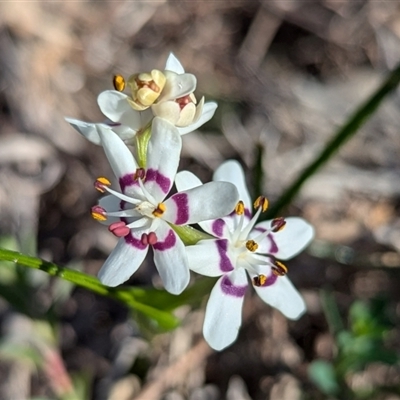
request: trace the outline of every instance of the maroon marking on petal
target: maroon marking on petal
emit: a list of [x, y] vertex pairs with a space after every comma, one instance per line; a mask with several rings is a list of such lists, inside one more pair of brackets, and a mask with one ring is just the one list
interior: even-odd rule
[[234, 268], [228, 256], [227, 255], [228, 241], [225, 239], [221, 240], [217, 240], [216, 243], [220, 258], [220, 261], [219, 266], [222, 272], [229, 272], [233, 270]]
[[223, 234], [223, 229], [225, 225], [225, 221], [222, 219], [216, 219], [212, 224], [212, 231], [216, 236], [221, 237]]
[[243, 297], [245, 294], [248, 285], [247, 284], [242, 286], [235, 286], [226, 275], [225, 275], [221, 281], [221, 288], [224, 293], [230, 295], [237, 297]]
[[167, 177], [161, 174], [158, 170], [148, 169], [146, 173], [146, 181], [148, 182], [152, 181], [156, 182], [161, 189], [163, 193], [167, 194], [170, 190], [172, 185], [171, 180]]
[[173, 231], [171, 230], [169, 230], [168, 234], [164, 241], [159, 241], [153, 245], [153, 249], [161, 251], [164, 251], [169, 249], [175, 246], [176, 242], [176, 237]]
[[176, 219], [174, 223], [177, 225], [181, 225], [186, 223], [189, 219], [189, 212], [188, 197], [186, 193], [178, 193], [174, 195], [170, 198], [176, 203], [177, 209], [177, 214]]
[[[124, 237], [126, 243], [138, 249], [142, 250], [148, 247], [148, 245], [143, 243], [142, 244], [141, 238], [139, 239], [135, 238], [132, 234], [132, 231], [130, 231], [130, 232], [128, 235]], [[127, 223], [127, 219], [123, 217], [119, 219], [123, 222], [126, 223]]]
[[272, 234], [268, 234], [267, 237], [268, 238], [270, 242], [270, 246], [269, 253], [272, 254], [276, 254], [278, 251], [279, 250], [277, 245], [276, 242], [275, 242]]
[[141, 239], [138, 239], [133, 236], [132, 233], [129, 233], [128, 235], [124, 237], [126, 243], [140, 250], [143, 250], [149, 246], [143, 243], [142, 243]]
[[135, 172], [130, 173], [132, 174], [127, 174], [119, 178], [119, 182], [122, 192], [125, 192], [126, 187], [131, 186], [135, 186], [133, 185], [139, 186], [139, 184], [137, 180], [135, 178]]

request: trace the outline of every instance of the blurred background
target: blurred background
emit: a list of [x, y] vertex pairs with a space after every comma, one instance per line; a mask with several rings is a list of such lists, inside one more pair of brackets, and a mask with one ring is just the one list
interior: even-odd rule
[[[114, 73], [125, 75], [164, 67], [169, 52], [174, 52], [187, 71], [198, 76], [197, 96], [219, 102], [216, 116], [199, 131], [185, 136], [181, 166], [209, 181], [215, 168], [228, 157], [238, 159], [246, 169], [249, 186], [255, 184], [253, 171], [258, 151], [262, 148], [263, 192], [272, 204], [358, 106], [368, 98], [400, 60], [400, 4], [395, 1], [351, 0], [179, 1], [106, 1], [98, 2], [0, 2], [0, 247], [14, 249], [95, 275], [117, 240], [90, 217], [90, 208], [100, 196], [92, 187], [95, 177], [112, 175], [103, 151], [80, 136], [64, 120], [64, 116], [90, 121], [103, 120], [95, 99], [100, 92], [111, 88]], [[202, 339], [203, 308], [177, 310], [184, 323], [175, 331], [154, 336], [147, 333], [123, 306], [40, 272], [22, 270], [0, 262], [0, 398], [6, 400], [33, 399], [100, 399], [231, 400], [264, 399], [281, 400], [310, 399], [400, 399], [400, 138], [399, 91], [388, 97], [373, 117], [325, 168], [309, 179], [285, 215], [301, 215], [316, 227], [316, 239], [309, 249], [288, 263], [290, 278], [305, 297], [309, 312], [298, 321], [291, 322], [249, 293], [245, 301], [243, 326], [235, 344], [220, 353], [212, 352]], [[135, 285], [161, 285], [152, 265], [142, 266], [130, 282]]]

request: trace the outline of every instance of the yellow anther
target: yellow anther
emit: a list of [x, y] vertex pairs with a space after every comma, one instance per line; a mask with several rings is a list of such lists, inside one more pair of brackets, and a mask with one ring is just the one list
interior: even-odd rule
[[104, 215], [100, 213], [96, 212], [91, 212], [91, 215], [95, 220], [100, 221], [106, 221], [107, 219], [108, 218]]
[[265, 212], [268, 208], [269, 203], [267, 199], [263, 196], [259, 196], [255, 201], [254, 204], [254, 208], [256, 208], [256, 209], [260, 207], [262, 208], [262, 212]]
[[258, 287], [263, 286], [264, 286], [267, 280], [267, 277], [265, 275], [261, 274], [256, 276], [253, 279], [253, 284]]
[[243, 215], [245, 211], [245, 207], [243, 201], [239, 201], [236, 206], [235, 209], [235, 213], [238, 215]]
[[125, 86], [126, 85], [125, 80], [123, 76], [119, 74], [118, 74], [113, 77], [113, 85], [115, 89], [115, 90], [120, 91], [120, 92], [124, 90]]
[[98, 177], [94, 185], [96, 189], [97, 190], [102, 193], [106, 192], [105, 191], [104, 187], [107, 186], [111, 186], [111, 182], [106, 178], [104, 177]]
[[157, 207], [153, 212], [152, 214], [156, 217], [161, 217], [164, 213], [166, 211], [166, 207], [164, 203], [159, 203]]
[[246, 247], [249, 251], [254, 252], [258, 249], [258, 244], [253, 240], [248, 240], [246, 243]]
[[287, 274], [288, 270], [286, 266], [282, 263], [278, 261], [275, 261], [275, 265], [273, 266], [272, 267], [272, 271], [274, 275], [279, 276], [283, 276]]

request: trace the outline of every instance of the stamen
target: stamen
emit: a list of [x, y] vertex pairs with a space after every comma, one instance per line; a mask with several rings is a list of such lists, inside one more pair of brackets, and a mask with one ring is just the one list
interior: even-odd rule
[[159, 203], [157, 207], [152, 213], [155, 217], [161, 217], [164, 213], [166, 211], [166, 207], [164, 203]]
[[245, 207], [243, 201], [240, 200], [237, 204], [235, 208], [235, 211], [237, 215], [243, 215], [245, 212]]
[[267, 276], [263, 275], [264, 274], [259, 274], [259, 275], [253, 278], [253, 282], [254, 286], [261, 287], [259, 286], [264, 286], [267, 280]]
[[104, 194], [107, 189], [106, 188], [107, 186], [111, 186], [111, 183], [107, 178], [103, 177], [98, 177], [94, 184], [95, 189]]
[[283, 230], [286, 224], [286, 222], [284, 218], [283, 217], [279, 217], [272, 220], [271, 225], [271, 231], [275, 233], [280, 231]]
[[283, 276], [287, 274], [288, 270], [286, 266], [282, 263], [278, 261], [275, 261], [275, 263], [271, 268], [274, 275], [279, 276]]
[[115, 74], [113, 78], [113, 85], [116, 91], [122, 92], [124, 90], [125, 86], [125, 80], [123, 76], [119, 74]]
[[253, 240], [248, 240], [246, 243], [246, 247], [249, 251], [254, 252], [258, 249], [258, 244]]
[[144, 180], [145, 178], [146, 172], [144, 168], [138, 168], [135, 172], [133, 178], [134, 176], [134, 180]]
[[121, 221], [111, 224], [108, 228], [108, 230], [116, 236], [119, 237], [123, 237], [127, 236], [130, 232], [130, 229], [127, 227], [125, 222]]
[[[243, 230], [240, 235], [241, 240], [246, 240], [253, 228], [261, 212], [261, 208], [259, 208], [250, 221], [247, 225]], [[257, 239], [256, 240], [259, 242]]]
[[149, 232], [149, 234], [143, 233], [141, 237], [141, 243], [144, 245], [152, 245], [156, 244], [158, 240], [157, 236], [155, 232]]
[[145, 233], [143, 233], [141, 237], [141, 242], [142, 244], [147, 246], [149, 243], [148, 239], [148, 235]]
[[152, 195], [148, 192], [144, 185], [142, 180], [140, 179], [139, 178], [138, 182], [141, 189], [143, 193], [143, 194], [147, 199], [150, 203], [155, 204], [156, 202], [156, 201]]
[[158, 240], [157, 236], [155, 232], [150, 232], [148, 235], [148, 242], [151, 246], [152, 245], [156, 244]]
[[128, 196], [109, 188], [109, 187], [104, 186], [102, 190], [106, 191], [120, 199], [128, 203], [136, 205], [140, 204], [142, 201], [143, 200], [136, 199]]
[[260, 207], [262, 210], [262, 212], [265, 212], [268, 208], [269, 203], [267, 199], [263, 196], [259, 196], [255, 201], [254, 204], [254, 208], [256, 208], [256, 209]]
[[106, 214], [106, 210], [102, 207], [98, 205], [91, 207], [91, 215], [95, 220], [102, 221], [106, 221], [107, 219]]

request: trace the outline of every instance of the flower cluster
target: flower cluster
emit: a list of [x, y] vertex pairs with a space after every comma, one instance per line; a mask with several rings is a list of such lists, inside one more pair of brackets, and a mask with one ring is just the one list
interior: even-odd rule
[[[281, 261], [296, 256], [313, 238], [313, 228], [301, 218], [278, 218], [257, 224], [258, 216], [268, 208], [268, 202], [262, 195], [254, 202], [255, 214], [251, 216], [251, 202], [240, 163], [232, 160], [225, 162], [216, 171], [212, 182], [204, 184], [188, 170], [177, 173], [182, 145], [181, 136], [196, 129], [213, 116], [217, 106], [214, 102], [197, 101], [195, 96], [196, 78], [185, 71], [175, 56], [170, 53], [164, 71], [155, 70], [132, 75], [126, 80], [120, 74], [114, 77], [114, 90], [103, 91], [98, 97], [99, 108], [107, 118], [106, 122], [92, 123], [67, 118], [68, 122], [89, 140], [102, 146], [119, 185], [119, 189], [113, 189], [109, 178], [99, 176], [94, 187], [102, 193], [107, 193], [91, 211], [93, 218], [108, 226], [108, 230], [118, 238], [118, 243], [99, 271], [99, 279], [104, 285], [117, 286], [129, 279], [141, 265], [151, 245], [155, 264], [166, 290], [174, 294], [180, 294], [189, 284], [190, 270], [205, 276], [220, 277], [212, 291], [207, 305], [203, 331], [205, 339], [215, 349], [220, 350], [232, 343], [236, 338], [240, 327], [243, 299], [250, 282], [262, 300], [281, 311], [287, 318], [298, 319], [305, 311], [304, 301], [286, 276], [287, 268]], [[179, 235], [179, 228], [197, 223], [204, 230], [203, 239], [187, 247]], [[129, 148], [130, 143], [135, 145], [134, 154]], [[174, 182], [177, 191], [170, 195]]]

